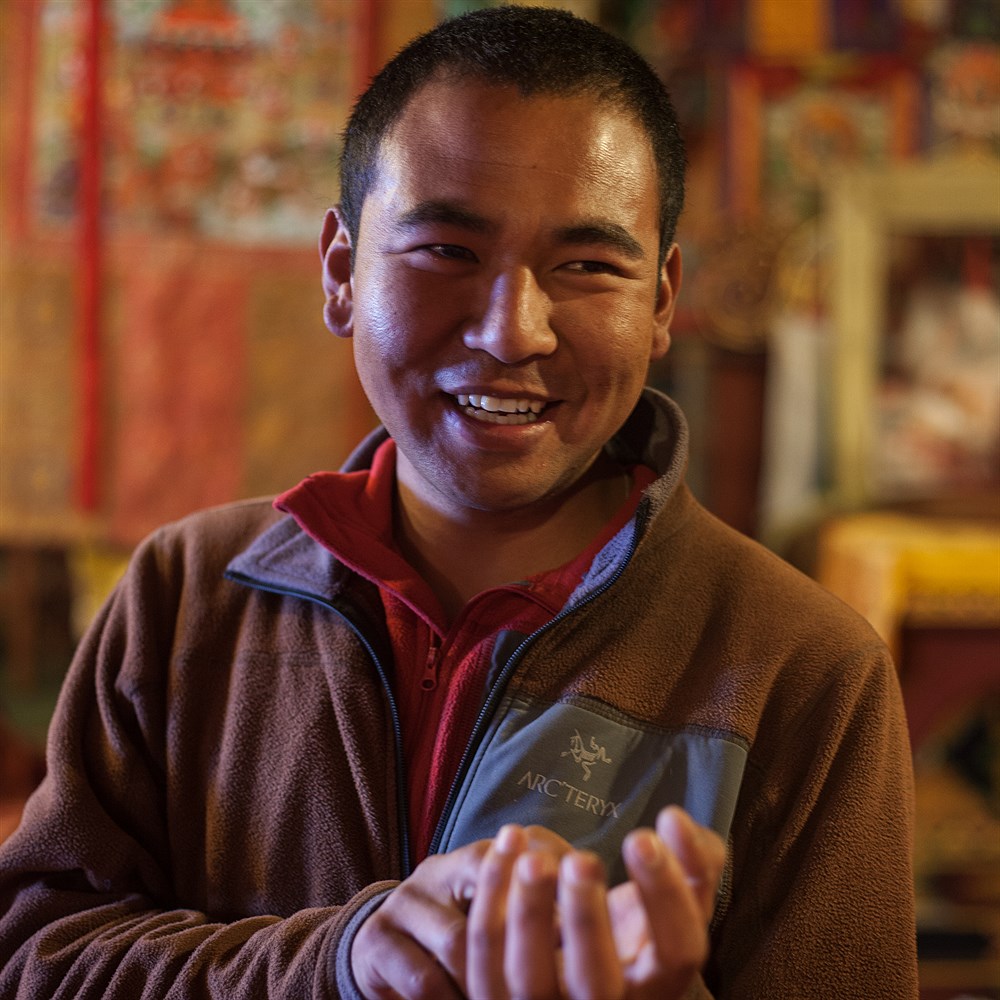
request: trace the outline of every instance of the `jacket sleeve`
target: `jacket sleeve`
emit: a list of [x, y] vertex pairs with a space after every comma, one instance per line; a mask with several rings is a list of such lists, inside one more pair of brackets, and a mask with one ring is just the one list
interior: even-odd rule
[[799, 708], [794, 722], [770, 719], [770, 736], [752, 751], [731, 837], [731, 883], [726, 910], [717, 917], [706, 980], [718, 998], [811, 998], [815, 1000], [902, 1000], [917, 997], [912, 854], [912, 764], [898, 684], [889, 656], [880, 646], [839, 664]]
[[[352, 980], [346, 962], [352, 928], [395, 882], [364, 885], [338, 905], [316, 906], [274, 916], [264, 898], [255, 914], [211, 912], [188, 903], [174, 882], [173, 818], [168, 823], [165, 788], [171, 734], [170, 697], [157, 687], [170, 685], [169, 673], [135, 666], [160, 661], [171, 647], [175, 598], [161, 585], [157, 554], [148, 549], [134, 561], [128, 577], [81, 644], [67, 677], [51, 727], [47, 752], [47, 776], [26, 807], [21, 826], [0, 849], [0, 996], [28, 1000], [47, 998], [227, 998], [327, 998], [350, 994]], [[192, 811], [213, 809], [207, 801], [190, 803]], [[151, 611], [156, 593], [164, 607]]]

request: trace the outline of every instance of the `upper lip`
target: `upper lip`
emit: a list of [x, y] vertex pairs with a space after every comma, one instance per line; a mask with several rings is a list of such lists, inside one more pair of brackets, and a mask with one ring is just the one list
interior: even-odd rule
[[465, 395], [483, 395], [503, 399], [524, 399], [534, 402], [539, 402], [546, 404], [554, 401], [548, 394], [508, 385], [467, 384], [443, 390], [452, 396]]

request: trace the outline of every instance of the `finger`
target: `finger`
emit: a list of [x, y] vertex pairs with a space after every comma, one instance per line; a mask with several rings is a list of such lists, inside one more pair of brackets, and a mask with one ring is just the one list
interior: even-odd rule
[[450, 853], [432, 856], [417, 866], [412, 875], [397, 886], [359, 929], [351, 953], [352, 968], [363, 991], [365, 983], [393, 982], [392, 989], [403, 996], [420, 996], [421, 982], [439, 983], [450, 978], [452, 985], [435, 987], [440, 995], [465, 994], [466, 912], [482, 859], [488, 848], [488, 841], [471, 844]]
[[545, 851], [559, 858], [573, 849], [572, 845], [560, 835], [545, 827], [538, 825], [531, 825], [524, 828], [527, 839], [529, 850], [538, 851]]
[[622, 995], [625, 983], [613, 940], [607, 906], [604, 870], [599, 858], [589, 852], [574, 851], [563, 858], [560, 865], [557, 895], [560, 913], [563, 950], [563, 973], [567, 993], [573, 999], [596, 998], [606, 1000]]
[[624, 965], [632, 963], [636, 960], [641, 950], [650, 940], [646, 915], [643, 903], [636, 884], [630, 880], [611, 888], [608, 893], [608, 908], [616, 949], [620, 962]]
[[515, 863], [508, 904], [504, 967], [507, 986], [514, 997], [552, 997], [558, 994], [557, 941], [555, 906], [558, 871], [558, 859], [550, 852], [530, 851], [521, 855]]
[[648, 943], [640, 952], [629, 974], [632, 981], [648, 984], [657, 980], [664, 991], [681, 989], [701, 967], [707, 956], [707, 924], [697, 897], [677, 857], [651, 829], [639, 829], [629, 834], [623, 845], [623, 855], [630, 878], [637, 888], [639, 900], [645, 913]]
[[468, 918], [466, 973], [469, 995], [473, 997], [488, 997], [492, 1000], [501, 1000], [508, 995], [504, 974], [505, 929], [507, 910], [507, 900], [514, 863], [526, 847], [526, 837], [522, 829], [514, 825], [507, 825], [501, 828], [481, 863]]
[[683, 869], [688, 883], [694, 891], [706, 923], [710, 920], [715, 907], [719, 883], [725, 862], [726, 847], [722, 839], [711, 830], [698, 824], [683, 810], [674, 805], [661, 811], [657, 819], [657, 832], [660, 838], [671, 850]]
[[462, 1000], [464, 993], [453, 977], [417, 942], [408, 935], [389, 930], [374, 939], [364, 939], [360, 931], [352, 947], [351, 960], [354, 978], [361, 994], [368, 1000], [395, 1000], [400, 997], [410, 1000]]
[[477, 882], [479, 870], [489, 848], [489, 841], [480, 841], [446, 854], [431, 856], [417, 868], [428, 868], [429, 876], [406, 903], [412, 903], [405, 916], [405, 929], [451, 976], [462, 992], [466, 992], [467, 913]]

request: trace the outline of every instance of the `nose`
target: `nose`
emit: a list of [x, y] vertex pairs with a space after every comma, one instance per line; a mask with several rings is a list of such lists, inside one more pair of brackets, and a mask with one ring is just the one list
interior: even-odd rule
[[539, 285], [534, 274], [527, 267], [498, 275], [488, 289], [488, 299], [482, 316], [467, 328], [463, 338], [466, 346], [471, 349], [486, 351], [504, 364], [515, 364], [533, 357], [551, 354], [556, 350], [557, 338], [550, 325], [551, 300]]

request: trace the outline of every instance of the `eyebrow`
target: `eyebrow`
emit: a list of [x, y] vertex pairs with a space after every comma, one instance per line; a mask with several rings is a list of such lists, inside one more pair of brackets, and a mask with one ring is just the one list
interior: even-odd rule
[[452, 225], [476, 233], [488, 234], [496, 231], [497, 225], [484, 217], [453, 202], [440, 200], [428, 200], [419, 203], [400, 216], [396, 222], [396, 227], [404, 229], [412, 229], [428, 224], [443, 224]]
[[617, 250], [632, 260], [642, 260], [646, 256], [642, 246], [628, 230], [619, 224], [601, 220], [587, 220], [579, 224], [558, 229], [556, 235], [557, 242], [564, 245], [575, 245], [586, 244], [604, 246]]
[[[578, 223], [555, 230], [555, 242], [564, 246], [594, 245], [607, 247], [616, 250], [632, 260], [642, 260], [646, 256], [643, 246], [624, 226], [602, 219], [585, 219]], [[498, 231], [498, 224], [454, 202], [443, 200], [427, 200], [419, 203], [401, 215], [396, 222], [397, 227], [403, 229], [414, 229], [427, 224], [442, 224], [451, 225], [471, 232], [488, 235]]]

